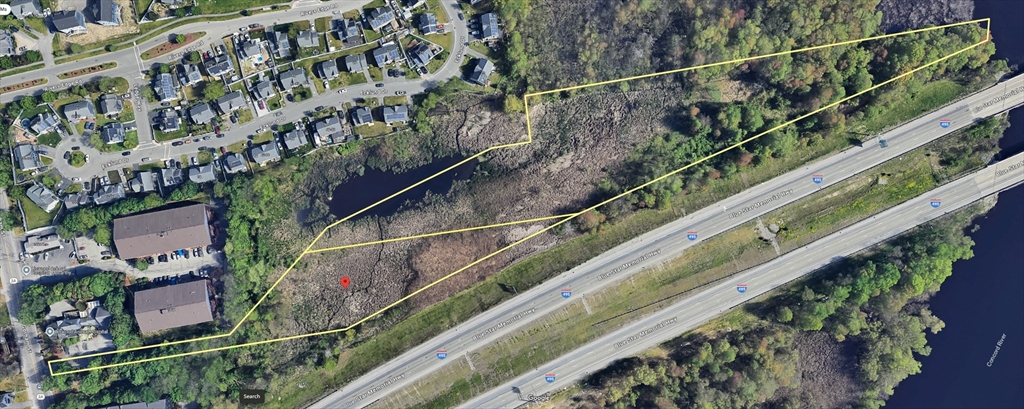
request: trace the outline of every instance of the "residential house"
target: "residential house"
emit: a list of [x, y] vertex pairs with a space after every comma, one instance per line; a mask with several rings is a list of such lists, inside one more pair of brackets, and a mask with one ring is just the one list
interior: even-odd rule
[[[247, 167], [244, 157], [242, 155], [235, 153], [229, 153], [223, 157], [223, 163], [225, 170], [228, 174], [233, 174], [246, 171]], [[274, 142], [270, 142], [270, 144], [274, 144]]]
[[101, 25], [108, 26], [119, 26], [122, 24], [121, 11], [121, 6], [112, 0], [99, 0], [94, 2], [93, 9], [95, 16], [96, 22]]
[[274, 47], [275, 55], [279, 58], [288, 58], [292, 56], [291, 45], [286, 32], [281, 32], [271, 31], [269, 36]]
[[338, 117], [334, 115], [328, 117], [315, 123], [314, 128], [316, 138], [323, 144], [341, 143], [345, 141], [345, 136], [344, 129]]
[[215, 116], [215, 115], [208, 103], [200, 103], [190, 108], [188, 112], [190, 117], [195, 124], [205, 124], [210, 122]]
[[110, 117], [118, 115], [123, 111], [123, 102], [118, 95], [110, 94], [104, 94], [99, 99], [99, 109], [101, 114]]
[[166, 132], [174, 132], [180, 130], [181, 119], [176, 110], [172, 109], [167, 109], [159, 112], [161, 113], [156, 117], [154, 122], [161, 131]]
[[312, 48], [320, 46], [319, 35], [315, 30], [305, 30], [298, 33], [296, 39], [297, 44], [299, 48]]
[[490, 61], [482, 58], [476, 60], [473, 72], [469, 76], [468, 81], [474, 83], [484, 86], [489, 85], [489, 76], [493, 73], [494, 66]]
[[57, 31], [61, 32], [69, 36], [86, 33], [87, 31], [86, 25], [84, 17], [80, 12], [73, 10], [63, 10], [51, 13], [51, 21]]
[[309, 143], [308, 139], [303, 129], [299, 128], [297, 128], [285, 133], [282, 137], [282, 139], [286, 149], [294, 151]]
[[65, 312], [63, 319], [58, 320], [46, 327], [45, 334], [51, 339], [58, 342], [72, 338], [79, 342], [91, 339], [97, 335], [111, 342], [111, 337], [106, 329], [111, 319], [111, 314], [96, 301], [92, 301], [87, 304], [87, 311], [77, 311]]
[[113, 184], [104, 185], [94, 193], [93, 198], [94, 202], [98, 205], [101, 205], [109, 203], [125, 198], [126, 193], [123, 185], [119, 183]]
[[64, 206], [67, 210], [71, 210], [79, 207], [86, 206], [92, 204], [92, 197], [88, 194], [84, 192], [80, 192], [76, 193], [70, 194], [63, 199]]
[[497, 39], [501, 37], [502, 34], [498, 22], [497, 16], [494, 12], [483, 14], [480, 18], [480, 23], [481, 27], [480, 32], [480, 38], [483, 40]]
[[24, 19], [27, 17], [43, 17], [43, 10], [39, 1], [40, 0], [13, 0], [10, 4], [12, 11], [12, 15], [19, 19]]
[[96, 119], [96, 114], [93, 105], [89, 100], [82, 100], [74, 102], [68, 104], [63, 107], [63, 111], [65, 116], [69, 122], [74, 123], [89, 119]]
[[276, 96], [276, 93], [273, 86], [271, 81], [262, 81], [255, 84], [252, 90], [252, 95], [255, 99], [260, 100], [268, 100]]
[[4, 30], [0, 30], [0, 57], [7, 56], [12, 56], [16, 54], [16, 48], [13, 36], [10, 35], [10, 33]]
[[420, 43], [409, 50], [409, 57], [414, 67], [422, 67], [427, 65], [434, 57], [436, 55], [432, 49], [425, 43]]
[[184, 86], [192, 86], [202, 82], [202, 75], [198, 65], [192, 64], [184, 64], [179, 67], [179, 82]]
[[281, 156], [276, 141], [272, 141], [264, 144], [255, 146], [250, 149], [250, 155], [254, 162], [261, 166], [262, 166], [269, 162], [279, 160]]
[[289, 90], [296, 87], [309, 85], [308, 79], [303, 69], [297, 68], [279, 73], [279, 80], [283, 90]]
[[419, 29], [422, 34], [430, 34], [438, 32], [438, 24], [437, 19], [435, 14], [431, 13], [427, 13], [420, 15], [419, 24]]
[[157, 188], [157, 177], [156, 173], [149, 171], [141, 171], [136, 173], [136, 177], [129, 182], [129, 186], [133, 192], [140, 193], [155, 191]]
[[383, 107], [384, 121], [389, 125], [398, 122], [407, 122], [409, 118], [408, 115], [408, 109], [406, 105], [399, 105], [397, 106], [387, 106]]
[[60, 203], [60, 201], [54, 193], [42, 185], [38, 184], [33, 184], [33, 186], [29, 187], [26, 192], [26, 196], [34, 203], [48, 213], [54, 210]]
[[262, 51], [260, 47], [260, 44], [257, 40], [252, 39], [242, 42], [238, 48], [239, 58], [243, 60], [247, 58], [251, 62], [262, 62]]
[[374, 121], [373, 122], [372, 112], [370, 108], [366, 107], [357, 107], [352, 110], [352, 118], [354, 125], [358, 126], [366, 124], [367, 125], [373, 125]]
[[175, 85], [173, 76], [168, 73], [162, 73], [158, 75], [154, 88], [158, 100], [162, 102], [167, 102], [175, 100], [179, 98], [176, 86]]
[[373, 30], [379, 30], [385, 26], [393, 23], [396, 19], [392, 9], [385, 7], [377, 7], [369, 11], [367, 17], [367, 21]]
[[160, 3], [166, 5], [166, 6], [175, 7], [175, 8], [184, 4], [186, 0], [160, 0]]
[[164, 188], [170, 188], [177, 185], [182, 183], [184, 179], [183, 171], [179, 168], [175, 167], [171, 167], [169, 168], [161, 168], [159, 172], [160, 172], [160, 180]]
[[402, 59], [400, 51], [396, 45], [391, 41], [372, 51], [372, 54], [376, 62], [377, 66], [382, 68], [386, 65], [398, 62]]
[[318, 72], [321, 78], [328, 80], [338, 78], [339, 76], [338, 68], [335, 60], [332, 59], [327, 61], [321, 62], [318, 66]]
[[412, 9], [419, 6], [423, 4], [425, 4], [425, 0], [403, 0], [402, 3], [404, 8], [408, 9]]
[[355, 20], [349, 19], [335, 19], [331, 21], [332, 29], [337, 35], [340, 40], [345, 41], [354, 38], [359, 37], [359, 25]]
[[37, 116], [30, 124], [30, 128], [36, 135], [40, 135], [55, 131], [60, 123], [58, 118], [54, 114], [49, 111], [47, 111], [37, 115]]
[[20, 170], [27, 171], [36, 169], [42, 166], [38, 151], [34, 145], [28, 144], [23, 144], [15, 146], [14, 150], [14, 156]]
[[204, 64], [208, 74], [215, 77], [221, 77], [234, 75], [235, 69], [230, 57], [226, 54], [219, 54], [205, 61]]
[[126, 133], [125, 129], [122, 123], [118, 122], [112, 122], [103, 127], [101, 131], [101, 134], [106, 144], [110, 144], [123, 143], [125, 139]]
[[[141, 333], [145, 334], [153, 332], [213, 321], [213, 317], [209, 291], [206, 280], [198, 280], [138, 291], [134, 293], [134, 307], [133, 311]], [[197, 246], [182, 246], [177, 249]]]
[[213, 164], [206, 164], [189, 168], [189, 179], [193, 182], [197, 183], [216, 182], [216, 176]]
[[113, 219], [113, 241], [120, 259], [125, 260], [145, 257], [182, 249], [205, 247], [212, 244], [213, 231], [209, 221], [210, 211], [204, 203], [156, 211]]
[[222, 113], [227, 114], [246, 107], [246, 102], [242, 92], [240, 91], [234, 91], [216, 100], [218, 106]]
[[359, 54], [346, 56], [344, 59], [348, 71], [354, 73], [363, 71], [368, 68], [367, 61], [365, 55], [361, 53]]

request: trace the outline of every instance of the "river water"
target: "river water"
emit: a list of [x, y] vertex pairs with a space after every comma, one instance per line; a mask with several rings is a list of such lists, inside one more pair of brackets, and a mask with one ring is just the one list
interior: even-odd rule
[[[352, 214], [463, 160], [462, 156], [438, 159], [426, 165], [401, 173], [394, 173], [387, 171], [367, 169], [362, 176], [355, 177], [335, 188], [330, 205], [331, 213], [340, 219]], [[359, 214], [354, 220], [367, 216], [390, 216], [400, 209], [406, 201], [417, 202], [425, 197], [427, 191], [437, 194], [446, 194], [455, 181], [470, 179], [478, 161], [474, 159], [450, 171], [436, 177], [394, 198], [376, 206], [369, 211]]]
[[[973, 259], [954, 263], [952, 274], [931, 301], [931, 310], [947, 324], [938, 335], [928, 335], [928, 343], [932, 348], [931, 356], [918, 358], [922, 364], [922, 373], [912, 376], [900, 384], [886, 406], [890, 408], [1024, 408], [1024, 185], [1000, 194], [998, 204], [983, 218], [975, 221], [981, 229], [969, 234], [976, 243]], [[1024, 0], [975, 0], [975, 18], [991, 17], [993, 37], [997, 46], [997, 58], [1007, 59], [1009, 63], [1024, 66]], [[1024, 150], [1024, 108], [1018, 108], [1010, 114], [1011, 127], [1000, 141], [1004, 157]]]

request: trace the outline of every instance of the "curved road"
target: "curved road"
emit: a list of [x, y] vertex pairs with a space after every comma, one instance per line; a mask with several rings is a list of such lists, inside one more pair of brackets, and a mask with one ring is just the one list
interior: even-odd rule
[[[527, 327], [535, 320], [559, 309], [569, 302], [561, 297], [561, 288], [571, 288], [573, 295], [591, 293], [617, 283], [640, 270], [675, 258], [694, 243], [686, 238], [689, 231], [696, 231], [699, 238], [707, 238], [745, 223], [759, 216], [882, 163], [983, 118], [1005, 111], [1024, 102], [1024, 76], [1017, 76], [918, 118], [881, 136], [888, 142], [888, 148], [881, 148], [874, 138], [860, 147], [854, 147], [763, 183], [645, 234], [613, 249], [533, 288], [443, 333], [373, 370], [310, 407], [315, 408], [362, 407], [431, 375], [446, 363], [487, 345], [503, 336]], [[437, 349], [447, 349], [449, 358], [442, 362], [434, 356]], [[824, 176], [819, 185], [811, 180], [816, 173]], [[940, 126], [940, 119], [950, 119], [947, 129]]]

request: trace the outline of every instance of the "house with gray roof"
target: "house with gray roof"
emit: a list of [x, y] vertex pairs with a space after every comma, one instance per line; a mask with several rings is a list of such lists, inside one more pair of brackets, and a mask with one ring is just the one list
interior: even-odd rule
[[[230, 174], [233, 174], [246, 171], [247, 167], [244, 157], [240, 154], [234, 153], [229, 153], [222, 158], [224, 167], [226, 172]], [[275, 144], [273, 141], [269, 144]], [[255, 147], [251, 149], [256, 149]]]
[[20, 170], [27, 171], [41, 167], [41, 161], [35, 145], [27, 144], [16, 145], [14, 149], [14, 156]]
[[236, 72], [230, 57], [226, 54], [219, 54], [204, 62], [205, 67], [209, 75], [216, 77], [220, 77], [233, 75]]
[[27, 17], [43, 17], [43, 11], [39, 0], [13, 0], [10, 4], [12, 11], [12, 15], [19, 19], [24, 19]]
[[11, 56], [16, 54], [16, 49], [14, 39], [7, 30], [0, 30], [0, 57], [5, 56]]
[[248, 59], [254, 61], [263, 55], [258, 41], [250, 38], [250, 40], [242, 42], [238, 48], [239, 58], [242, 59]]
[[110, 94], [103, 94], [99, 99], [99, 110], [101, 114], [108, 116], [115, 116], [120, 114], [123, 110], [123, 102], [118, 95]]
[[367, 107], [357, 107], [352, 110], [352, 118], [354, 125], [358, 126], [366, 124], [367, 125], [371, 125], [374, 123], [371, 109]]
[[349, 19], [335, 19], [331, 21], [332, 29], [337, 35], [340, 40], [344, 41], [355, 37], [359, 37], [359, 25], [355, 20]]
[[267, 100], [277, 96], [271, 81], [262, 81], [253, 85], [252, 91], [253, 97], [258, 100]]
[[189, 115], [192, 120], [194, 124], [202, 124], [209, 123], [215, 116], [215, 115], [208, 103], [200, 103], [188, 109]]
[[480, 18], [480, 23], [481, 27], [480, 32], [480, 37], [482, 40], [497, 39], [501, 37], [502, 33], [500, 28], [498, 25], [498, 18], [494, 12], [484, 14]]
[[77, 192], [79, 193], [68, 194], [63, 200], [63, 202], [65, 209], [70, 210], [74, 209], [78, 207], [86, 206], [92, 204], [92, 196], [84, 192]]
[[172, 132], [180, 130], [181, 119], [176, 110], [172, 109], [167, 109], [159, 112], [161, 113], [155, 118], [155, 123], [162, 132]]
[[317, 67], [317, 71], [321, 78], [328, 80], [338, 78], [339, 76], [338, 68], [335, 60], [331, 59], [320, 63]]
[[367, 13], [367, 21], [373, 30], [379, 30], [383, 27], [390, 24], [395, 21], [395, 16], [391, 9], [386, 7], [376, 7]]
[[189, 169], [189, 178], [192, 182], [199, 183], [216, 182], [216, 176], [213, 163], [191, 167]]
[[410, 60], [415, 67], [422, 67], [427, 65], [434, 57], [436, 55], [432, 49], [425, 43], [420, 43], [408, 51]]
[[282, 140], [286, 149], [294, 151], [309, 143], [308, 139], [303, 129], [299, 128], [296, 128], [282, 135]]
[[311, 48], [320, 46], [319, 35], [315, 30], [303, 30], [298, 33], [296, 37], [296, 41], [299, 48]]
[[118, 183], [112, 184], [104, 185], [94, 193], [93, 198], [94, 202], [98, 205], [101, 205], [109, 203], [122, 199], [126, 197], [126, 193], [123, 184]]
[[184, 179], [183, 171], [176, 167], [171, 167], [169, 168], [162, 168], [159, 170], [160, 174], [160, 180], [162, 184], [165, 188], [169, 188], [177, 185], [182, 183]]
[[289, 90], [296, 87], [309, 85], [308, 79], [303, 69], [297, 68], [279, 73], [279, 80], [283, 90]]
[[103, 127], [101, 131], [101, 134], [106, 144], [110, 144], [123, 143], [125, 139], [126, 133], [125, 129], [122, 123], [118, 122], [112, 122]]
[[234, 91], [216, 100], [218, 106], [222, 113], [227, 114], [246, 107], [246, 102], [241, 91]]
[[82, 100], [74, 102], [68, 104], [63, 107], [63, 111], [65, 116], [69, 122], [74, 123], [89, 119], [96, 119], [96, 114], [93, 105], [89, 100]]
[[186, 0], [160, 0], [160, 3], [169, 6], [180, 6], [184, 4]]
[[484, 86], [487, 86], [489, 82], [489, 76], [493, 73], [494, 66], [491, 62], [482, 58], [476, 60], [473, 72], [468, 76], [468, 81], [474, 83]]
[[40, 135], [54, 131], [55, 131], [60, 122], [58, 118], [52, 113], [50, 111], [46, 111], [37, 115], [37, 116], [30, 124], [30, 128], [36, 135]]
[[133, 192], [140, 193], [155, 191], [157, 188], [157, 174], [150, 171], [141, 171], [136, 173], [136, 177], [129, 182], [130, 187]]
[[83, 34], [87, 32], [84, 16], [80, 12], [73, 10], [64, 10], [51, 13], [51, 22], [58, 31], [70, 36], [79, 34]]
[[275, 55], [279, 58], [286, 58], [291, 57], [292, 54], [291, 45], [286, 32], [278, 32], [274, 31], [269, 33], [269, 36], [274, 47]]
[[340, 143], [345, 141], [345, 136], [344, 129], [340, 121], [336, 115], [331, 115], [324, 119], [319, 121], [314, 124], [315, 136], [322, 144]]
[[437, 19], [435, 14], [431, 13], [426, 13], [421, 15], [420, 14], [419, 24], [418, 28], [422, 34], [430, 34], [435, 33], [439, 30], [437, 28], [438, 24]]
[[54, 193], [42, 185], [40, 184], [34, 184], [26, 190], [26, 196], [34, 203], [48, 213], [54, 210], [60, 203], [60, 201]]
[[377, 66], [383, 68], [385, 65], [395, 63], [401, 61], [402, 57], [399, 49], [393, 42], [389, 42], [374, 50], [372, 52], [373, 57], [376, 62]]
[[270, 142], [260, 145], [255, 146], [250, 149], [250, 155], [254, 162], [261, 166], [273, 161], [279, 160], [281, 156], [276, 141], [270, 141]]
[[134, 305], [133, 312], [139, 326], [140, 332], [144, 334], [212, 321], [213, 317], [209, 291], [206, 280], [198, 280], [138, 291], [134, 293]]
[[179, 67], [179, 82], [184, 86], [191, 86], [202, 82], [202, 74], [197, 64], [184, 64]]
[[93, 9], [95, 16], [96, 22], [101, 25], [108, 26], [119, 26], [122, 24], [121, 11], [121, 6], [116, 3], [112, 0], [99, 0], [93, 3]]
[[360, 54], [351, 55], [344, 57], [344, 60], [348, 71], [352, 73], [360, 72], [366, 70], [368, 67], [366, 58], [364, 54], [360, 53]]
[[409, 118], [408, 115], [408, 109], [406, 105], [399, 105], [397, 106], [387, 106], [383, 107], [384, 121], [389, 125], [398, 122], [407, 122]]
[[172, 75], [168, 73], [162, 73], [158, 75], [154, 85], [154, 90], [159, 101], [164, 102], [172, 101], [178, 99], [178, 91]]

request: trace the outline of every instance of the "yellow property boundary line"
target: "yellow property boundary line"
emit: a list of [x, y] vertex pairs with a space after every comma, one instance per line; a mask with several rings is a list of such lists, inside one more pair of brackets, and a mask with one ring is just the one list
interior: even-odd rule
[[[488, 148], [387, 197], [373, 204], [325, 227], [229, 333], [223, 334], [79, 356], [47, 361], [51, 376], [65, 375], [141, 363], [201, 354], [343, 332], [353, 328], [375, 317], [420, 293], [490, 258], [590, 211], [721, 155], [744, 144], [879, 88], [897, 81], [988, 42], [990, 38], [990, 18], [985, 18], [890, 34], [745, 58], [630, 77], [533, 93], [525, 94], [524, 101], [526, 112], [525, 118], [528, 136], [526, 141], [504, 144]], [[54, 373], [52, 363], [74, 361], [90, 358], [226, 337], [232, 335], [288, 274], [301, 259], [307, 254], [325, 251], [330, 249], [310, 250], [329, 229], [430, 180], [494, 150], [525, 145], [532, 142], [532, 132], [529, 114], [529, 101], [530, 97], [665, 75], [821, 49], [971, 24], [986, 22], [986, 35], [981, 41], [880, 83], [831, 103], [757, 134], [691, 163], [573, 214], [541, 218], [547, 220], [562, 218], [555, 223], [477, 260], [401, 298], [347, 327], [246, 343], [98, 366]]]

